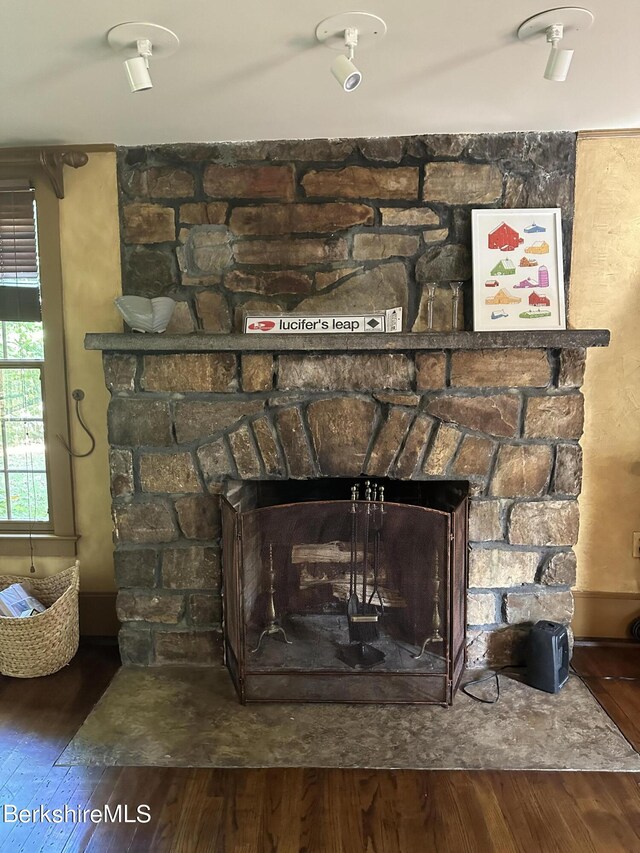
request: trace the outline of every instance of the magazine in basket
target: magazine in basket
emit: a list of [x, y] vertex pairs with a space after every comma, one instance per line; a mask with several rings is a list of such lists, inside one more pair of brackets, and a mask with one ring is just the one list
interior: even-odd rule
[[27, 617], [42, 612], [46, 609], [44, 605], [34, 597], [30, 593], [26, 586], [20, 583], [15, 583], [0, 591], [0, 617], [9, 617], [16, 618]]

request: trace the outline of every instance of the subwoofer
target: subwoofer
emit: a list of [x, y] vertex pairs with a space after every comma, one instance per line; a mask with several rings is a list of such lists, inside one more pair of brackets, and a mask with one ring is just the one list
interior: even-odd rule
[[569, 648], [568, 633], [566, 627], [562, 624], [550, 621], [543, 620], [537, 622], [531, 629], [528, 640], [526, 654], [526, 673], [525, 680], [532, 687], [550, 693], [557, 693], [569, 678]]

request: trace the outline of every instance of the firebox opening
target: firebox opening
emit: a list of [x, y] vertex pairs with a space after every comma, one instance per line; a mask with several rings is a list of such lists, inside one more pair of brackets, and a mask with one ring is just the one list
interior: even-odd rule
[[402, 504], [408, 504], [445, 510], [450, 510], [468, 495], [469, 485], [467, 481], [420, 481], [394, 480], [387, 478], [362, 478], [327, 478], [307, 480], [261, 481], [244, 481], [241, 485], [250, 489], [255, 487], [255, 496], [256, 508], [308, 501], [349, 500], [351, 496], [351, 486], [358, 484], [363, 498], [367, 480], [374, 486], [383, 487], [386, 501]]
[[243, 701], [417, 701], [449, 703], [464, 665], [464, 638], [466, 589], [467, 483], [444, 481], [406, 481], [329, 478], [320, 480], [248, 481], [229, 483], [223, 503], [223, 563], [227, 662]]

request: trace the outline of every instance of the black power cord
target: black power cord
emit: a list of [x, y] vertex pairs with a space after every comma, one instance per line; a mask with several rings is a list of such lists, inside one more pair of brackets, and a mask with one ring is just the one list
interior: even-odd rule
[[[525, 670], [526, 666], [521, 666], [507, 665], [496, 669], [488, 675], [470, 682], [464, 685], [461, 685], [460, 690], [466, 695], [478, 702], [485, 704], [494, 704], [498, 702], [500, 697], [500, 687], [499, 674], [508, 670], [512, 671]], [[484, 698], [469, 691], [467, 688], [490, 681], [495, 678], [496, 694], [494, 698], [490, 699]]]
[[75, 408], [76, 416], [82, 428], [89, 437], [91, 442], [90, 449], [83, 453], [74, 452], [61, 435], [57, 433], [57, 437], [72, 458], [84, 458], [92, 454], [96, 446], [96, 439], [89, 428], [84, 421], [80, 408], [80, 404], [86, 395], [82, 389], [74, 389], [72, 392], [72, 397], [75, 402]]
[[[478, 702], [485, 704], [495, 704], [499, 701], [500, 695], [500, 686], [499, 675], [507, 670], [512, 671], [525, 670], [527, 666], [504, 666], [496, 669], [489, 674], [460, 686], [461, 692]], [[583, 676], [578, 673], [571, 667], [569, 674], [570, 677], [575, 677], [584, 683], [589, 679], [598, 680], [623, 681], [635, 682], [640, 681], [640, 677], [624, 676]], [[479, 696], [469, 691], [468, 688], [493, 680], [495, 678], [496, 692], [494, 697], [490, 699]]]

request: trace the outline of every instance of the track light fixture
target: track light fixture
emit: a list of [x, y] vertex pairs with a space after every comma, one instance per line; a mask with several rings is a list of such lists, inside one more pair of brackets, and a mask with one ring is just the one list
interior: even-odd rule
[[574, 53], [574, 49], [566, 49], [559, 46], [565, 36], [588, 29], [593, 24], [594, 16], [589, 10], [579, 7], [562, 7], [555, 9], [551, 9], [533, 16], [522, 23], [517, 32], [518, 38], [522, 41], [533, 41], [544, 37], [551, 48], [544, 74], [545, 79], [556, 82], [564, 82], [567, 78]]
[[340, 51], [340, 55], [331, 63], [331, 72], [345, 92], [353, 92], [362, 82], [362, 74], [354, 63], [355, 49], [372, 45], [386, 34], [386, 23], [378, 17], [365, 12], [346, 12], [323, 20], [316, 28], [316, 38], [327, 47]]
[[546, 29], [546, 40], [551, 46], [550, 52], [544, 74], [545, 79], [552, 81], [565, 82], [573, 58], [574, 50], [560, 49], [558, 46], [563, 37], [563, 30], [564, 28], [562, 24], [555, 24]]
[[107, 32], [107, 41], [114, 51], [132, 54], [123, 62], [131, 94], [151, 89], [153, 85], [149, 70], [149, 61], [151, 57], [155, 58], [171, 55], [179, 48], [179, 39], [173, 32], [164, 27], [150, 23], [134, 22], [129, 22], [114, 26]]
[[331, 66], [331, 72], [342, 87], [344, 91], [349, 92], [353, 91], [360, 85], [362, 78], [362, 74], [358, 70], [353, 62], [358, 39], [358, 32], [357, 28], [346, 28], [344, 35], [345, 46], [348, 50], [348, 56], [341, 54], [334, 61]]
[[137, 44], [138, 56], [125, 60], [124, 65], [131, 92], [133, 93], [149, 89], [153, 86], [149, 71], [149, 59], [152, 54], [152, 45], [150, 39], [138, 39]]

